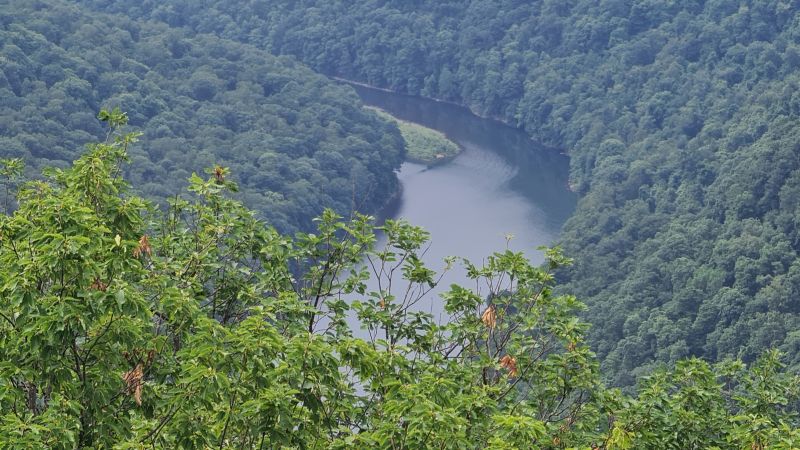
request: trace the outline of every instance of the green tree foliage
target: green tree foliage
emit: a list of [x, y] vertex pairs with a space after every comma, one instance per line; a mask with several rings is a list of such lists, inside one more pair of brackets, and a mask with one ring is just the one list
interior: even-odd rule
[[[456, 448], [526, 449], [535, 448], [651, 448], [790, 449], [800, 445], [797, 410], [800, 379], [785, 372], [777, 352], [769, 352], [748, 369], [740, 361], [721, 364], [714, 369], [700, 360], [681, 361], [673, 372], [659, 372], [643, 380], [638, 399], [602, 387], [595, 358], [584, 341], [585, 324], [574, 315], [583, 305], [572, 296], [555, 295], [553, 270], [570, 263], [558, 250], [547, 250], [545, 267], [533, 267], [522, 254], [506, 251], [490, 255], [481, 266], [451, 258], [445, 265], [464, 264], [475, 289], [453, 285], [441, 298], [450, 319], [442, 324], [416, 307], [441, 277], [419, 259], [427, 243], [427, 232], [403, 222], [389, 221], [377, 229], [366, 215], [347, 221], [327, 209], [317, 221], [317, 232], [289, 237], [266, 225], [228, 193], [238, 190], [227, 167], [214, 166], [205, 178], [192, 174], [187, 197], [175, 196], [163, 212], [131, 192], [121, 173], [129, 150], [140, 134], [118, 132], [129, 118], [123, 112], [102, 110], [98, 117], [110, 127], [106, 142], [92, 145], [70, 168], [48, 170], [44, 179], [19, 186], [16, 210], [0, 219], [0, 449], [148, 448], [385, 448], [389, 449]], [[375, 248], [376, 230], [386, 234], [386, 247]], [[18, 161], [2, 160], [7, 171], [19, 173]]]
[[553, 295], [553, 269], [567, 262], [557, 250], [548, 251], [549, 267], [535, 268], [519, 253], [497, 252], [480, 267], [463, 261], [479, 290], [452, 286], [442, 300], [452, 320], [442, 324], [415, 307], [437, 282], [439, 276], [421, 262], [419, 253], [427, 244], [427, 233], [406, 223], [390, 221], [378, 229], [387, 236], [388, 247], [374, 250], [376, 228], [365, 215], [346, 222], [329, 209], [318, 220], [317, 233], [287, 237], [256, 219], [254, 213], [226, 194], [237, 189], [227, 168], [215, 166], [205, 178], [192, 174], [189, 184], [190, 197], [174, 196], [164, 212], [134, 194], [121, 176], [130, 145], [141, 135], [116, 132], [128, 117], [117, 110], [99, 114], [112, 130], [104, 143], [92, 145], [70, 168], [48, 170], [46, 178], [20, 186], [16, 211], [0, 220], [0, 448], [432, 448], [564, 446], [586, 440], [596, 432], [600, 410], [597, 365], [582, 336], [586, 326], [573, 315], [582, 305], [573, 297]]
[[621, 409], [607, 442], [609, 448], [666, 449], [708, 448], [729, 449], [793, 449], [800, 441], [793, 405], [797, 403], [800, 386], [800, 378], [786, 375], [776, 350], [763, 354], [749, 369], [739, 361], [725, 361], [713, 367], [701, 360], [691, 359], [679, 362], [673, 371], [661, 370], [643, 379], [636, 399], [627, 402]]
[[212, 35], [195, 35], [166, 25], [95, 13], [62, 0], [13, 1], [0, 7], [0, 156], [25, 159], [30, 177], [46, 166], [67, 167], [84, 143], [103, 138], [103, 131], [90, 114], [102, 108], [123, 107], [128, 113], [131, 125], [143, 133], [141, 145], [131, 149], [132, 164], [124, 170], [140, 194], [162, 201], [185, 187], [190, 173], [219, 162], [232, 167], [241, 187], [240, 198], [284, 232], [313, 229], [312, 219], [328, 207], [345, 216], [356, 210], [374, 213], [398, 188], [394, 171], [404, 159], [403, 143], [395, 128], [362, 109], [356, 95], [349, 88], [326, 80], [290, 58], [277, 58], [251, 46]]
[[190, 3], [179, 0], [131, 2], [83, 0], [84, 4], [157, 20], [195, 31], [220, 33], [277, 53], [294, 55], [320, 71], [405, 92], [461, 102], [482, 115], [497, 117], [528, 131], [534, 138], [570, 152], [573, 185], [583, 196], [563, 235], [564, 250], [578, 262], [558, 275], [568, 281], [564, 288], [586, 300], [589, 310], [585, 316], [593, 325], [590, 338], [614, 384], [631, 385], [638, 374], [653, 370], [653, 361], [672, 362], [689, 355], [718, 359], [740, 357], [751, 363], [767, 348], [777, 345], [790, 355], [790, 365], [800, 367], [798, 288], [797, 170], [797, 142], [800, 27], [797, 4], [784, 1], [628, 1], [418, 0], [220, 2]]

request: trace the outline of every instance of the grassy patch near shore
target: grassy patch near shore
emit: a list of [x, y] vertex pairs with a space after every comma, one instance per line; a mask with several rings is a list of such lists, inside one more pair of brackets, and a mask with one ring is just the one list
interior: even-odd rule
[[454, 142], [450, 140], [442, 133], [415, 123], [402, 120], [395, 117], [381, 109], [373, 107], [368, 108], [387, 120], [395, 121], [407, 146], [407, 160], [413, 162], [424, 164], [435, 164], [447, 161], [451, 159], [461, 152], [461, 147]]

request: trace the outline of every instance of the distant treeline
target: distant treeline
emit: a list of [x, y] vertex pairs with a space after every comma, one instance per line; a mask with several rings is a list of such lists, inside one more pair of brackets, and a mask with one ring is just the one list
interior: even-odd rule
[[800, 16], [795, 3], [775, 0], [654, 1], [650, 0], [508, 0], [258, 1], [236, 2], [164, 0], [142, 2], [85, 0], [83, 4], [245, 42], [278, 54], [292, 54], [319, 71], [404, 92], [461, 102], [488, 116], [495, 116], [524, 129], [538, 140], [566, 149], [572, 157], [572, 179], [582, 198], [562, 237], [565, 249], [578, 263], [563, 274], [565, 289], [588, 302], [592, 343], [614, 383], [625, 385], [654, 365], [692, 355], [713, 359], [739, 355], [749, 362], [765, 348], [778, 347], [793, 356], [793, 366], [800, 365], [800, 133], [796, 124], [800, 110]]

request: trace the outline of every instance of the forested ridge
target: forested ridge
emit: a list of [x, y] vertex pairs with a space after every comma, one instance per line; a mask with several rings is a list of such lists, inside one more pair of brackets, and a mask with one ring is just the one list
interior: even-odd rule
[[158, 22], [98, 13], [62, 0], [12, 1], [0, 5], [0, 150], [3, 156], [25, 158], [30, 176], [47, 166], [65, 167], [78, 156], [83, 145], [104, 136], [94, 116], [100, 108], [122, 107], [128, 114], [131, 126], [143, 133], [142, 144], [132, 149], [132, 164], [126, 167], [126, 175], [142, 194], [162, 201], [182, 188], [191, 173], [220, 163], [232, 167], [241, 189], [240, 198], [284, 232], [312, 229], [311, 219], [328, 207], [344, 215], [354, 211], [375, 212], [397, 191], [397, 180], [393, 173], [404, 157], [404, 144], [396, 129], [362, 108], [357, 96], [349, 89], [316, 74], [292, 58], [275, 57], [252, 46], [210, 34], [194, 34]]
[[566, 252], [577, 263], [561, 273], [564, 291], [574, 293], [589, 304], [585, 317], [593, 324], [589, 337], [613, 383], [627, 385], [657, 364], [695, 355], [714, 360], [737, 355], [750, 362], [765, 348], [778, 347], [790, 354], [792, 367], [800, 366], [800, 228], [800, 161], [798, 144], [800, 23], [797, 6], [791, 2], [723, 0], [658, 2], [645, 0], [567, 1], [474, 0], [470, 1], [256, 1], [231, 3], [182, 1], [104, 2], [85, 0], [85, 4], [247, 42], [277, 54], [292, 54], [321, 72], [405, 92], [463, 103], [482, 115], [496, 117], [521, 128], [539, 141], [564, 149], [571, 156], [572, 180], [582, 200], [561, 237]]

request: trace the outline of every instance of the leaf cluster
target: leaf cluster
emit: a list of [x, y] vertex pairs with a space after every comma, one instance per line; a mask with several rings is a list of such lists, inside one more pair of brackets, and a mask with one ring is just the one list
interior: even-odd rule
[[[552, 295], [553, 275], [530, 264], [520, 253], [504, 252], [490, 256], [482, 267], [463, 261], [479, 290], [452, 286], [443, 299], [451, 320], [441, 323], [417, 307], [441, 278], [421, 261], [428, 233], [403, 221], [389, 221], [377, 228], [367, 215], [346, 221], [329, 209], [317, 219], [317, 231], [289, 237], [266, 225], [228, 193], [236, 188], [226, 167], [213, 167], [205, 178], [192, 174], [187, 197], [175, 196], [164, 211], [135, 195], [120, 173], [136, 135], [120, 132], [126, 116], [118, 111], [102, 111], [97, 117], [109, 123], [108, 140], [92, 145], [70, 168], [49, 170], [44, 180], [24, 183], [17, 194], [18, 209], [0, 218], [0, 441], [3, 448], [470, 448], [480, 445], [495, 448], [563, 447], [595, 432], [597, 365], [582, 336], [585, 326], [572, 315], [581, 306], [573, 297]], [[550, 270], [567, 261], [555, 250], [549, 252]], [[487, 307], [498, 312], [491, 325], [480, 318]], [[386, 235], [387, 247], [375, 249], [377, 230]]]

